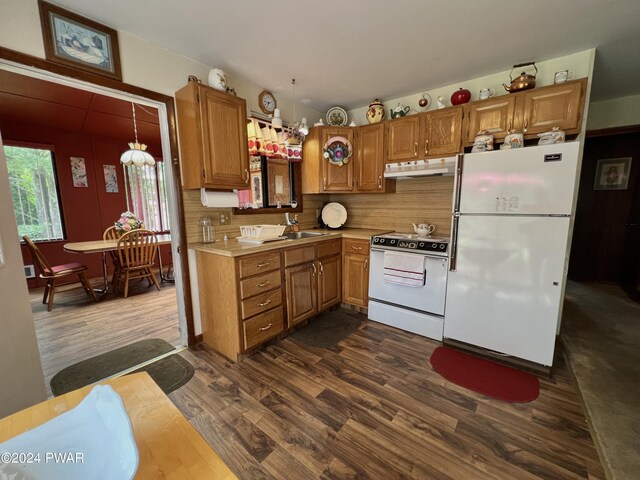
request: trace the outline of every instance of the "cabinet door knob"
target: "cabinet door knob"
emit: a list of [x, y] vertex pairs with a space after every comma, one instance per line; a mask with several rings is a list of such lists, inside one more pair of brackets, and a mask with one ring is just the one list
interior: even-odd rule
[[265, 327], [262, 327], [257, 330], [261, 331], [265, 331], [271, 328], [273, 325], [274, 324], [270, 323]]
[[382, 176], [379, 176], [378, 179], [378, 188], [381, 189], [382, 189]]
[[245, 183], [249, 183], [250, 177], [249, 170], [247, 169], [245, 169]]
[[263, 262], [265, 263], [260, 263], [255, 265], [256, 268], [261, 268], [269, 265], [269, 262]]
[[263, 307], [270, 304], [272, 301], [273, 300], [269, 299], [264, 302], [258, 303], [257, 306], [259, 307]]
[[429, 140], [427, 139], [425, 139], [425, 147], [424, 154], [427, 155], [428, 153], [428, 146]]
[[270, 281], [266, 281], [261, 283], [260, 283], [256, 286], [261, 288], [266, 286], [270, 284]]
[[523, 133], [526, 133], [527, 132], [528, 124], [528, 118], [525, 118], [524, 120]]
[[362, 247], [360, 247], [352, 245], [351, 248], [354, 250], [362, 250]]
[[418, 142], [415, 142], [414, 145], [414, 156], [417, 156], [418, 154]]
[[323, 274], [323, 264], [320, 262], [318, 262], [320, 267], [320, 274]]
[[327, 184], [327, 180], [325, 176], [323, 179], [323, 189], [326, 190]]
[[207, 178], [206, 177], [205, 169], [202, 169], [202, 174], [203, 178]]
[[313, 263], [311, 269], [312, 267], [312, 275], [315, 276], [317, 272], [317, 269], [315, 263]]
[[368, 261], [370, 260], [366, 259], [365, 258], [364, 266], [364, 270], [367, 271], [368, 269]]

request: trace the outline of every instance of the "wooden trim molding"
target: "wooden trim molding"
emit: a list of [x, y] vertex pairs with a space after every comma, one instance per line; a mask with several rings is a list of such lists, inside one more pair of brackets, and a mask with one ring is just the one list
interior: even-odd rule
[[585, 133], [587, 138], [606, 136], [626, 134], [633, 133], [640, 133], [640, 125], [629, 125], [627, 126], [613, 127], [609, 128], [593, 130], [589, 130]]
[[194, 325], [189, 274], [188, 255], [185, 217], [181, 176], [174, 98], [170, 96], [125, 83], [118, 80], [91, 73], [68, 66], [59, 64], [0, 46], [0, 58], [24, 65], [119, 91], [139, 96], [166, 104], [172, 167], [178, 210], [179, 221], [178, 232], [172, 232], [173, 236], [177, 233], [178, 240], [181, 247], [179, 252], [182, 266], [182, 279], [187, 329], [187, 338], [188, 346], [194, 346], [197, 342]]

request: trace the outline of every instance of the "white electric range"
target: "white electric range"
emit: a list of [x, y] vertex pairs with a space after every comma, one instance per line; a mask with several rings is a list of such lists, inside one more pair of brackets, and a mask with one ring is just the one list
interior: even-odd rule
[[[448, 269], [448, 255], [449, 239], [444, 237], [419, 237], [414, 234], [394, 233], [372, 237], [371, 242], [368, 315], [369, 319], [411, 332], [442, 341], [445, 307], [446, 288]], [[418, 256], [414, 261], [424, 269], [423, 281], [421, 285], [415, 286], [399, 285], [385, 280], [385, 255], [389, 252], [397, 252], [411, 256]]]

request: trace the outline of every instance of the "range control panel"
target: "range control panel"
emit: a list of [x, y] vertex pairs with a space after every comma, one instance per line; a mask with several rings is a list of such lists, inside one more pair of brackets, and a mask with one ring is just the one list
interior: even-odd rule
[[373, 246], [397, 249], [400, 250], [412, 250], [434, 252], [446, 254], [448, 249], [448, 242], [440, 239], [418, 238], [408, 239], [380, 236], [373, 237], [371, 242]]

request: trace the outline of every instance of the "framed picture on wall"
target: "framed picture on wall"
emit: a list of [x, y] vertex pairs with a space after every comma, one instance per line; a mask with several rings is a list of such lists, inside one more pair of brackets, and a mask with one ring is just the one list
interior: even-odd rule
[[624, 158], [599, 159], [597, 165], [594, 183], [594, 190], [625, 190], [628, 188], [629, 176], [632, 157]]
[[44, 41], [45, 52], [47, 60], [96, 74], [120, 80], [122, 79], [121, 72], [117, 32], [115, 30], [52, 4], [39, 0], [40, 17]]

